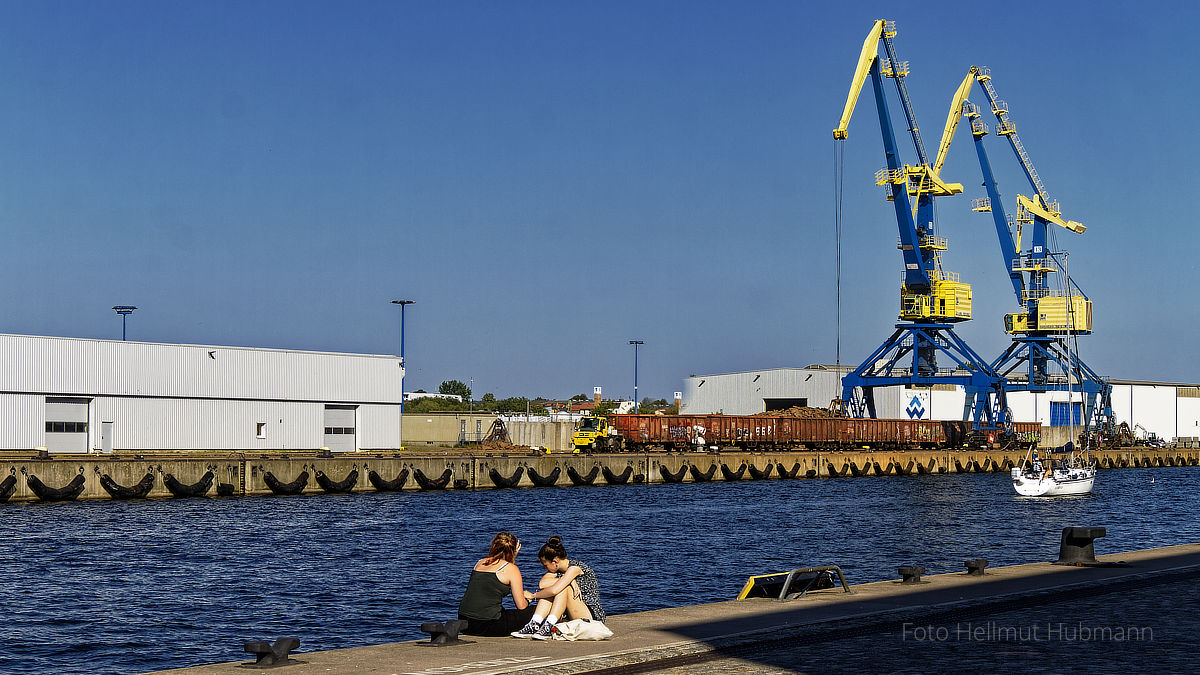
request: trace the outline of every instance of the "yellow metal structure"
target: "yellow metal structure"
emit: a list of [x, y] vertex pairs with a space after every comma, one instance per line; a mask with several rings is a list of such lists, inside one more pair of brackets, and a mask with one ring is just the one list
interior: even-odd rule
[[939, 176], [944, 164], [950, 145], [959, 122], [963, 116], [964, 106], [967, 100], [971, 86], [974, 82], [979, 71], [977, 67], [972, 66], [953, 96], [951, 102], [948, 116], [933, 168], [933, 172]]
[[872, 62], [877, 58], [879, 39], [890, 29], [889, 37], [894, 35], [894, 23], [883, 20], [877, 20], [865, 40], [855, 72], [853, 76], [849, 93], [838, 127], [834, 131], [834, 138], [838, 140], [845, 140], [847, 136], [847, 128], [862, 88], [869, 73]]
[[750, 576], [747, 581], [739, 592], [736, 598], [738, 600], [743, 600], [747, 598], [756, 585], [771, 582], [778, 583], [787, 577], [787, 572], [777, 573]]
[[1051, 210], [1043, 204], [1040, 197], [1033, 199], [1026, 197], [1022, 195], [1018, 195], [1018, 205], [1027, 212], [1041, 217], [1047, 221], [1058, 225], [1073, 232], [1081, 234], [1086, 231], [1086, 227], [1078, 222], [1063, 219], [1057, 209]]
[[[953, 322], [971, 320], [972, 312], [972, 290], [970, 284], [959, 281], [958, 274], [943, 272], [931, 278], [932, 286], [930, 293], [910, 293], [902, 283], [900, 319], [913, 321], [934, 320]], [[946, 280], [938, 277], [951, 277]]]
[[1092, 301], [1080, 295], [1067, 296], [1052, 296], [1039, 299], [1037, 303], [1037, 318], [1039, 331], [1069, 332], [1075, 334], [1083, 334], [1090, 333], [1092, 329]]
[[1039, 298], [1036, 303], [1036, 318], [1032, 320], [1027, 312], [1013, 313], [1005, 315], [1005, 331], [1010, 334], [1022, 334], [1037, 332], [1082, 335], [1090, 334], [1093, 328], [1092, 309], [1092, 301], [1080, 295], [1064, 296], [1053, 295]]

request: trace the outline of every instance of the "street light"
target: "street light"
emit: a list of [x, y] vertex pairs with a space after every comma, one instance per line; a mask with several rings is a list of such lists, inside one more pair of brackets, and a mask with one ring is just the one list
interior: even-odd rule
[[126, 341], [126, 317], [138, 308], [137, 307], [131, 306], [115, 306], [111, 308], [118, 314], [122, 316], [122, 341]]
[[400, 445], [403, 449], [403, 434], [402, 429], [403, 425], [404, 403], [404, 374], [406, 373], [405, 354], [405, 306], [409, 304], [414, 304], [415, 301], [407, 300], [392, 300], [391, 304], [399, 305], [401, 310], [400, 339], [400, 363], [402, 368], [401, 387], [400, 418]]
[[633, 398], [634, 406], [633, 413], [638, 414], [638, 357], [638, 346], [645, 344], [644, 341], [638, 340], [630, 340], [628, 344], [633, 345], [635, 351], [634, 374], [634, 389]]
[[392, 300], [391, 303], [400, 306], [401, 310], [400, 350], [399, 354], [403, 366], [405, 351], [405, 321], [404, 319], [405, 315], [404, 310], [406, 305], [412, 304], [416, 301], [406, 300]]

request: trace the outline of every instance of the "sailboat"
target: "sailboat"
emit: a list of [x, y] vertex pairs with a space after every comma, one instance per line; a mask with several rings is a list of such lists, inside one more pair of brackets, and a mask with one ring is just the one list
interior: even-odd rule
[[[1096, 476], [1096, 469], [1091, 460], [1090, 450], [1092, 435], [1086, 427], [1086, 422], [1082, 436], [1085, 447], [1082, 452], [1078, 452], [1073, 441], [1049, 451], [1050, 457], [1044, 460], [1039, 455], [1035, 442], [1020, 465], [1010, 470], [1015, 491], [1021, 496], [1052, 496], [1089, 494], [1092, 490]], [[1066, 346], [1069, 367], [1067, 375], [1068, 415], [1069, 437], [1074, 439], [1074, 424], [1072, 384], [1072, 376], [1077, 359], [1071, 352], [1074, 312], [1069, 308], [1068, 313]], [[1069, 298], [1071, 287], [1069, 273], [1064, 263], [1065, 288]], [[1068, 302], [1068, 307], [1073, 308], [1073, 303]], [[1090, 415], [1084, 419], [1090, 420]]]
[[[1053, 496], [1086, 494], [1091, 492], [1096, 475], [1096, 470], [1086, 458], [1088, 453], [1077, 453], [1073, 442], [1068, 442], [1065, 446], [1048, 451], [1051, 457], [1044, 460], [1040, 457], [1036, 448], [1032, 446], [1021, 466], [1012, 468], [1011, 475], [1015, 491], [1021, 496]], [[1066, 455], [1062, 458], [1056, 458], [1052, 455]]]

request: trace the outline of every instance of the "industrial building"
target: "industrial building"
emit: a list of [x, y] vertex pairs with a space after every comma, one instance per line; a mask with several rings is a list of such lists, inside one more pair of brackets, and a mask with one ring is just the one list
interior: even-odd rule
[[[803, 368], [781, 368], [689, 377], [685, 381], [682, 413], [748, 415], [797, 406], [824, 408], [842, 392], [842, 378], [851, 368], [840, 366], [810, 365]], [[1116, 422], [1126, 422], [1134, 432], [1143, 435], [1151, 433], [1166, 440], [1200, 437], [1200, 385], [1127, 380], [1111, 380], [1113, 413]], [[962, 419], [965, 394], [959, 386], [936, 384], [925, 388], [896, 386], [877, 389], [875, 395], [878, 418], [950, 420]], [[1080, 421], [1081, 396], [1079, 392], [1056, 391], [1038, 392], [1017, 391], [1008, 393], [1008, 403], [1015, 422], [1038, 422], [1045, 426], [1066, 426], [1074, 414], [1074, 424]]]
[[269, 450], [324, 449], [334, 452], [399, 448], [403, 370], [399, 357], [240, 347], [186, 345], [0, 334], [0, 352], [6, 365], [0, 378], [0, 450], [45, 450], [52, 453], [182, 450], [265, 451]]

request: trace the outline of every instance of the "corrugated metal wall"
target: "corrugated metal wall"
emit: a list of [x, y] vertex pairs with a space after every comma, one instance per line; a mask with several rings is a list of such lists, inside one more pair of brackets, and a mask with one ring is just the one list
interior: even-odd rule
[[182, 345], [14, 335], [0, 335], [0, 355], [7, 367], [0, 371], [0, 389], [7, 391], [60, 394], [304, 400], [339, 402], [401, 402], [401, 370], [398, 357], [230, 347]]
[[[323, 446], [324, 405], [317, 403], [136, 398], [95, 398], [92, 403], [93, 423], [90, 427], [91, 447], [99, 449], [101, 422], [113, 422], [113, 448], [119, 450], [245, 449], [250, 450], [294, 449], [315, 449]], [[264, 423], [264, 438], [258, 438], [257, 426]]]
[[355, 433], [359, 448], [389, 449], [399, 447], [399, 411], [403, 374], [398, 357], [230, 347], [161, 344], [31, 336], [0, 335], [0, 354], [6, 366], [0, 374], [0, 416], [0, 449], [48, 448], [46, 397], [76, 396], [87, 399], [87, 449], [100, 449], [103, 423], [112, 422], [112, 445], [115, 450], [255, 450], [314, 449], [324, 447], [325, 404], [358, 404], [362, 412]]

